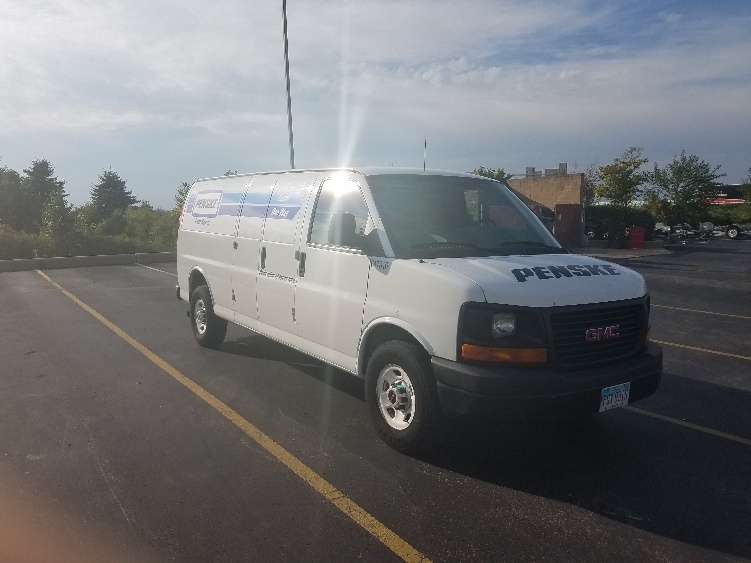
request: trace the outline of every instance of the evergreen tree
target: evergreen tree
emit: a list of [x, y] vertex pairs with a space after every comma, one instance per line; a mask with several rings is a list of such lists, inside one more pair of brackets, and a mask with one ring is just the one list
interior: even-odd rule
[[179, 212], [182, 208], [185, 202], [190, 191], [191, 186], [192, 185], [186, 182], [182, 182], [178, 187], [174, 196], [175, 205], [175, 209]]
[[31, 166], [23, 171], [25, 175], [21, 180], [21, 196], [17, 206], [17, 212], [16, 229], [33, 233], [38, 233], [41, 226], [44, 208], [53, 193], [59, 192], [65, 199], [64, 186], [64, 181], [58, 180], [54, 173], [54, 169], [46, 159], [37, 159], [32, 162]]
[[104, 170], [99, 177], [99, 183], [93, 186], [91, 192], [91, 203], [95, 210], [97, 221], [101, 221], [111, 217], [116, 210], [124, 210], [137, 202], [137, 198], [133, 196], [131, 192], [126, 189], [126, 182], [120, 177], [118, 173], [111, 170]]

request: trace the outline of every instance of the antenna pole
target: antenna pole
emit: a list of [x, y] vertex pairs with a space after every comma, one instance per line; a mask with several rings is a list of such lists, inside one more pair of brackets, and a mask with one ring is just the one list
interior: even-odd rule
[[288, 39], [286, 8], [286, 0], [282, 0], [283, 24], [284, 53], [285, 63], [286, 90], [287, 102], [288, 125], [290, 160], [290, 168], [295, 170], [294, 157], [293, 130], [292, 123], [291, 98], [289, 68]]

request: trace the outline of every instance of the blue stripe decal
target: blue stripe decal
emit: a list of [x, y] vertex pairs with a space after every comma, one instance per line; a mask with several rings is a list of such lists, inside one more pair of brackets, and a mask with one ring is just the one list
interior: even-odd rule
[[255, 204], [246, 202], [243, 206], [242, 211], [242, 216], [245, 217], [263, 218], [265, 215], [267, 207], [267, 203], [259, 204]]
[[219, 207], [217, 215], [230, 216], [237, 216], [239, 212], [240, 207], [239, 203], [226, 203], [222, 202]]
[[[272, 219], [293, 220], [301, 209], [302, 195], [299, 191], [275, 193], [270, 206], [268, 193], [259, 193], [251, 192], [247, 193], [241, 211], [241, 202], [244, 194], [240, 192], [221, 192], [221, 201], [218, 207], [217, 216], [236, 216], [240, 213], [242, 217], [259, 218], [265, 218], [267, 208], [269, 209], [268, 218]], [[194, 215], [194, 209], [196, 200], [199, 195], [209, 193], [219, 193], [215, 190], [208, 190], [191, 194], [186, 203], [185, 214]]]

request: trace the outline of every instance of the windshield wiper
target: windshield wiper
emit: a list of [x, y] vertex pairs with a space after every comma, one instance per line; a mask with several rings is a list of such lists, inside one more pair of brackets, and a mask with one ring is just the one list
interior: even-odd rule
[[570, 252], [560, 247], [553, 246], [539, 241], [523, 240], [519, 241], [508, 241], [500, 243], [493, 247], [482, 247], [479, 249], [490, 252], [503, 249], [510, 247], [521, 247], [527, 250], [533, 250], [537, 253], [546, 253], [550, 251], [553, 253], [570, 253]]
[[456, 241], [433, 241], [435, 242], [420, 243], [411, 245], [411, 248], [477, 248], [477, 245], [473, 243], [460, 242]]

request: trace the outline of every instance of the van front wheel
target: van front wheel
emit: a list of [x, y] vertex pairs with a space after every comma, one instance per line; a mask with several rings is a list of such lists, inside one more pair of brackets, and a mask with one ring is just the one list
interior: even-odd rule
[[191, 324], [193, 333], [196, 340], [201, 346], [209, 348], [214, 348], [218, 346], [223, 342], [226, 335], [228, 325], [227, 321], [216, 316], [213, 309], [213, 303], [209, 289], [206, 285], [201, 285], [194, 290], [191, 296], [190, 302], [191, 308]]
[[441, 412], [435, 383], [427, 354], [420, 348], [410, 343], [396, 340], [380, 345], [369, 360], [366, 371], [366, 400], [372, 421], [379, 436], [390, 447], [405, 453], [415, 453], [430, 450], [438, 441], [441, 418]]

